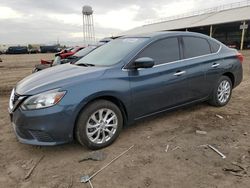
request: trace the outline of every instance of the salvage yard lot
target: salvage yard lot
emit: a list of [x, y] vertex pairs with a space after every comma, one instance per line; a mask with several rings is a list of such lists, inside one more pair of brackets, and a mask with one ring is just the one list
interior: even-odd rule
[[[245, 60], [243, 64], [244, 68], [244, 79], [240, 86], [235, 89], [231, 100], [227, 106], [220, 108], [212, 107], [204, 103], [166, 113], [146, 119], [124, 129], [115, 143], [101, 151], [107, 155], [106, 159], [99, 161], [85, 161], [78, 164], [78, 160], [91, 151], [75, 143], [60, 146], [48, 147], [40, 147], [21, 144], [16, 139], [10, 124], [7, 108], [8, 104], [9, 90], [23, 77], [30, 74], [34, 65], [40, 62], [40, 58], [51, 59], [54, 54], [10, 55], [1, 55], [0, 70], [1, 79], [0, 86], [0, 178], [0, 187], [18, 187], [25, 188], [32, 187], [51, 188], [86, 187], [90, 185], [80, 183], [80, 176], [85, 175], [91, 175], [115, 157], [133, 145], [131, 150], [109, 166], [92, 180], [94, 188], [126, 187], [137, 188], [149, 187], [156, 188], [170, 187], [177, 188], [181, 187], [215, 188], [229, 187], [240, 188], [249, 187], [250, 181], [250, 59], [250, 51], [244, 51]], [[41, 156], [45, 156], [28, 179], [24, 180], [25, 176]], [[226, 159], [222, 159], [219, 155], [205, 145], [210, 144], [226, 155]], [[197, 134], [197, 130], [206, 131], [206, 134]]]

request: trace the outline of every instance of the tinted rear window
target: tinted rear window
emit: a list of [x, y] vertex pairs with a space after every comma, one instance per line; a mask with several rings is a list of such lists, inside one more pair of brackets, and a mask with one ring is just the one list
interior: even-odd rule
[[212, 53], [211, 52], [210, 46], [207, 40], [202, 38], [195, 37], [191, 37], [187, 36], [189, 37], [183, 37], [184, 49], [184, 57], [186, 58], [190, 58], [199, 56], [204, 55]]
[[158, 64], [166, 63], [178, 60], [180, 59], [180, 54], [179, 50], [178, 39], [175, 37], [171, 38], [168, 38], [157, 41], [153, 43], [149, 46], [144, 49], [139, 55], [138, 58], [141, 57], [149, 57], [155, 60], [155, 64], [157, 65]]
[[220, 48], [220, 44], [215, 41], [211, 40], [209, 40], [210, 45], [211, 47], [212, 53], [216, 53], [219, 49]]

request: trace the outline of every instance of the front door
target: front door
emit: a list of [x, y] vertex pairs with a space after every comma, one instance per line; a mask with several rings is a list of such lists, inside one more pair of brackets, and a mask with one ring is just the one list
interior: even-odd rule
[[154, 42], [143, 50], [135, 59], [142, 57], [149, 57], [155, 60], [155, 66], [152, 68], [132, 70], [128, 71], [130, 81], [130, 85], [132, 93], [132, 97], [133, 113], [135, 119], [157, 112], [184, 102], [186, 101], [187, 97], [186, 93], [188, 89], [187, 84], [187, 76], [186, 72], [183, 68], [184, 62], [180, 61], [181, 56], [179, 44], [179, 39], [176, 37], [171, 37], [163, 39]]

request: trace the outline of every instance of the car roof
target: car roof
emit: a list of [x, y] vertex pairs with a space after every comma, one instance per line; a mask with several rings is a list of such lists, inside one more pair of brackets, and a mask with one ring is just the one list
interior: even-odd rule
[[174, 36], [178, 36], [182, 35], [189, 36], [193, 36], [207, 38], [211, 38], [206, 35], [198, 33], [186, 31], [161, 31], [163, 32], [158, 32], [142, 34], [132, 35], [127, 35], [120, 37], [123, 38], [145, 38], [143, 37], [148, 38], [160, 38]]

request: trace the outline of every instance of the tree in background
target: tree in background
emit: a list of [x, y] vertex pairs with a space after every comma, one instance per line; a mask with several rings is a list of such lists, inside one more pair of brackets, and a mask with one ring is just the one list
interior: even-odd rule
[[33, 46], [30, 44], [28, 44], [28, 49], [33, 49]]

